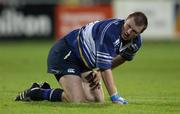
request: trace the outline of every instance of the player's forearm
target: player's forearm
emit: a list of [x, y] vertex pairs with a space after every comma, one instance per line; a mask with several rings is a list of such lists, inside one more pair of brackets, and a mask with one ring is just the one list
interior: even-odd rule
[[101, 72], [102, 74], [102, 78], [104, 82], [108, 92], [110, 96], [111, 101], [114, 103], [121, 104], [128, 104], [128, 101], [121, 97], [117, 91], [114, 80], [113, 81], [113, 77], [111, 69], [109, 69]]
[[111, 97], [114, 93], [118, 92], [117, 91], [113, 77], [111, 69], [107, 69], [109, 70], [105, 70], [101, 72], [102, 74], [102, 78], [106, 87], [109, 94]]
[[112, 64], [112, 69], [113, 69], [124, 63], [126, 60], [119, 55], [118, 55], [113, 59]]

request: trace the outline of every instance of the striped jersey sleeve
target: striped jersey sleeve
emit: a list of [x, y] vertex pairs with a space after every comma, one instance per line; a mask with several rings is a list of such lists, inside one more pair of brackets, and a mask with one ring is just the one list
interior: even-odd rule
[[119, 35], [117, 31], [119, 30], [117, 26], [114, 25], [118, 22], [118, 20], [114, 20], [110, 22], [104, 27], [104, 28], [101, 32], [99, 40], [97, 43], [97, 55], [96, 66], [101, 69], [107, 69], [111, 68], [112, 64], [113, 57], [116, 55], [115, 48], [116, 45], [119, 39]]

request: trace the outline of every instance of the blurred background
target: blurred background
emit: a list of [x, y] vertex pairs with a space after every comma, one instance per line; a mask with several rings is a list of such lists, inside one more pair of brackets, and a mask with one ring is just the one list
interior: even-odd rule
[[147, 30], [143, 35], [145, 40], [156, 40], [163, 39], [168, 40], [166, 39], [174, 40], [180, 39], [180, 0], [120, 0], [0, 0], [0, 40], [10, 40], [31, 39], [46, 40], [51, 39], [51, 40], [60, 38], [61, 37], [73, 29], [92, 21], [97, 20], [101, 20], [107, 18], [126, 18], [127, 15], [135, 11], [141, 11], [145, 13], [148, 17], [149, 21], [149, 26]]

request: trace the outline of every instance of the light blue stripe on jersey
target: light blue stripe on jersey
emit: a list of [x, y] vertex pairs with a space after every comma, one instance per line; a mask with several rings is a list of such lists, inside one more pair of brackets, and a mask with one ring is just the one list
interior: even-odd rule
[[[90, 63], [92, 65], [88, 67], [94, 67], [95, 65], [95, 57], [93, 53], [92, 54], [90, 50], [91, 50], [90, 46], [89, 48], [87, 44], [83, 39], [80, 39], [80, 43], [81, 42], [83, 42], [84, 46], [83, 44], [83, 48], [81, 47], [82, 50], [85, 55], [85, 57], [86, 59], [85, 59], [87, 63]], [[89, 60], [87, 62], [86, 58], [87, 59]], [[82, 41], [82, 40], [83, 40], [84, 41]]]
[[98, 57], [102, 57], [106, 59], [112, 59], [112, 58], [109, 53], [106, 53], [97, 51], [97, 55]]
[[92, 33], [92, 29], [94, 25], [95, 24], [99, 21], [94, 22], [90, 23], [82, 28], [81, 31], [80, 38], [81, 36], [80, 40], [81, 44], [82, 47], [81, 47], [84, 54], [85, 54], [85, 58], [87, 59], [86, 61], [89, 65], [90, 63], [90, 67], [95, 67], [95, 61], [96, 63], [95, 58], [96, 58], [95, 54], [96, 56], [95, 52], [96, 54], [95, 41], [93, 40]]
[[106, 25], [101, 34], [100, 39], [101, 37], [100, 41], [100, 45], [104, 44], [103, 43], [103, 40], [106, 32], [109, 27], [113, 24], [119, 21], [120, 20], [115, 20]]
[[98, 56], [97, 62], [100, 63], [107, 64], [111, 64], [113, 57], [111, 57], [109, 53], [105, 53], [97, 51], [97, 58]]
[[118, 39], [113, 43], [114, 47], [118, 46], [120, 44], [120, 40]]

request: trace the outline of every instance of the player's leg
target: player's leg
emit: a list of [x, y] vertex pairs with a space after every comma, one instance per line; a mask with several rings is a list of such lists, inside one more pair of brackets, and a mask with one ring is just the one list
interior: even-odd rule
[[30, 100], [35, 101], [47, 100], [52, 101], [59, 101], [63, 100], [61, 98], [63, 90], [59, 88], [52, 89], [48, 83], [46, 82], [42, 83], [33, 83], [31, 87], [21, 92], [17, 95], [15, 100], [18, 101], [32, 101]]
[[86, 82], [83, 82], [83, 88], [87, 101], [94, 102], [94, 101], [97, 102], [104, 102], [104, 95], [103, 90], [101, 85], [100, 87], [93, 90], [91, 90], [91, 88], [89, 86], [90, 84]]
[[48, 60], [48, 72], [54, 74], [59, 83], [62, 87], [64, 90], [62, 93], [62, 100], [71, 102], [72, 101], [82, 101], [84, 100], [84, 96], [82, 90], [82, 83], [81, 79], [79, 75], [80, 75], [82, 69], [81, 66], [82, 66], [78, 59], [75, 55], [76, 55], [73, 48], [68, 44], [64, 38], [63, 38], [55, 44], [52, 48], [49, 53]]
[[79, 76], [71, 75], [64, 75], [64, 76], [60, 78], [59, 83], [63, 89], [64, 90], [62, 94], [62, 101], [71, 102], [86, 102], [86, 99], [84, 91], [82, 85], [82, 80]]
[[95, 80], [98, 80], [99, 84], [100, 83], [99, 87], [98, 87], [94, 89], [93, 90], [91, 86], [90, 88], [90, 83], [88, 82], [87, 81], [85, 78], [86, 77], [91, 73], [89, 72], [93, 72], [91, 71], [83, 73], [81, 75], [83, 82], [82, 83], [84, 92], [87, 100], [90, 101], [100, 102], [104, 102], [104, 95], [102, 86], [100, 82], [101, 78], [101, 76], [100, 72], [96, 72], [96, 76], [97, 76]]
[[17, 101], [31, 101], [29, 100], [38, 101], [42, 100], [57, 101], [75, 102], [79, 102], [94, 101], [103, 102], [104, 100], [103, 92], [101, 87], [91, 90], [90, 84], [86, 81], [83, 81], [83, 79], [76, 75], [72, 75], [65, 75], [64, 76], [56, 75], [56, 79], [59, 80], [59, 84], [61, 85], [63, 89], [58, 88], [52, 89], [48, 83], [44, 83], [41, 85], [42, 84], [33, 83], [33, 85], [28, 89], [27, 89], [19, 94], [18, 95], [16, 98]]
[[[16, 101], [32, 101], [30, 100], [37, 101], [45, 100], [52, 101], [58, 101], [75, 102], [86, 102], [86, 99], [82, 85], [82, 80], [79, 76], [73, 75], [64, 75], [62, 76], [58, 76], [61, 77], [57, 80], [59, 80], [59, 84], [61, 85], [63, 89], [58, 88], [52, 89], [53, 88], [48, 88], [44, 89], [40, 87], [37, 83], [35, 83], [28, 89], [27, 89], [19, 94], [18, 95], [16, 98]], [[58, 77], [57, 75], [56, 78]]]

